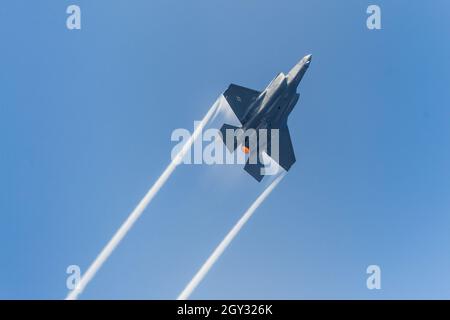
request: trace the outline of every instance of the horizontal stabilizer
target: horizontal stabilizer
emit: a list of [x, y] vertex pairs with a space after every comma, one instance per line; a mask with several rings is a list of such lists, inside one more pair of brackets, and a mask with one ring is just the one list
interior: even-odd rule
[[265, 166], [262, 164], [258, 161], [258, 162], [254, 164], [250, 164], [248, 160], [245, 166], [244, 165], [244, 170], [257, 180], [259, 183], [264, 177], [265, 176], [261, 174], [261, 169]]
[[291, 140], [290, 134], [286, 123], [279, 130], [279, 160], [278, 162], [281, 167], [287, 171], [288, 171], [293, 164], [294, 164], [296, 160]]

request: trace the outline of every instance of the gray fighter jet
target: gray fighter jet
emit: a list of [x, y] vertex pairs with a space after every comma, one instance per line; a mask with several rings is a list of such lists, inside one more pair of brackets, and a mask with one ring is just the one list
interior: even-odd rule
[[[287, 172], [296, 161], [287, 124], [288, 117], [299, 99], [299, 95], [296, 91], [299, 84], [310, 64], [313, 55], [307, 55], [292, 68], [287, 75], [280, 73], [270, 83], [265, 90], [261, 92], [233, 84], [230, 85], [223, 95], [240, 122], [241, 127], [224, 124], [220, 130], [222, 139], [232, 153], [240, 144], [244, 153], [257, 155], [254, 162], [247, 159], [244, 169], [258, 181], [262, 180], [264, 176], [262, 169], [265, 165], [262, 161], [261, 152], [265, 152], [281, 166]], [[258, 141], [264, 132], [265, 144], [257, 143], [256, 145], [250, 141], [249, 136], [242, 133], [252, 128]], [[275, 157], [272, 153], [272, 129], [278, 129], [278, 153]], [[230, 136], [229, 131], [240, 132]]]

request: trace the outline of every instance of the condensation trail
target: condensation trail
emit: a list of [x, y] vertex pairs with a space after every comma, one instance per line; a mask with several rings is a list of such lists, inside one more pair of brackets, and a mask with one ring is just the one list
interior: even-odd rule
[[171, 162], [158, 179], [143, 198], [110, 240], [94, 261], [83, 275], [76, 288], [67, 295], [66, 300], [75, 300], [82, 292], [117, 246], [125, 236], [157, 193], [162, 187], [189, 150], [194, 142], [201, 133], [204, 127], [217, 116], [223, 104], [222, 95], [213, 105], [209, 110], [205, 116], [200, 122], [187, 142], [183, 146], [178, 154], [173, 158]]
[[225, 237], [199, 270], [186, 287], [181, 293], [176, 300], [185, 300], [189, 298], [189, 297], [223, 253], [228, 246], [241, 229], [250, 218], [258, 207], [260, 206], [267, 197], [274, 189], [284, 176], [286, 172], [282, 172], [279, 176], [275, 178], [273, 182], [265, 189], [248, 209], [236, 224]]

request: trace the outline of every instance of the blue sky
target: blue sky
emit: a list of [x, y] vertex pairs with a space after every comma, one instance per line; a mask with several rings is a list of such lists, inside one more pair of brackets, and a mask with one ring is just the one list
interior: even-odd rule
[[[275, 1], [159, 1], [3, 1], [0, 10], [1, 67], [0, 119], [0, 298], [63, 299], [66, 295], [66, 266], [77, 263], [84, 271], [170, 161], [172, 130], [192, 127], [231, 82], [260, 90], [279, 72], [286, 72], [303, 56], [312, 52], [313, 62], [300, 87], [300, 101], [288, 120], [298, 162], [241, 232], [191, 297], [199, 299], [234, 298], [308, 299], [313, 298], [450, 298], [450, 213], [450, 90], [449, 2], [445, 1]], [[81, 298], [171, 299], [177, 296], [218, 243], [264, 187], [237, 167], [182, 166], [178, 168], [151, 205], [84, 292]], [[65, 27], [66, 7], [72, 3], [82, 7], [82, 30], [70, 31]], [[382, 30], [371, 31], [366, 28], [366, 7], [377, 3], [382, 9]], [[374, 263], [382, 269], [382, 290], [367, 290], [365, 268]]]

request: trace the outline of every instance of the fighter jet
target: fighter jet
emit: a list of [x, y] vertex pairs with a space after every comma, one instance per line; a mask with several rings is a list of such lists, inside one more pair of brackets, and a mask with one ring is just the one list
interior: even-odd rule
[[[282, 73], [278, 74], [262, 92], [233, 84], [230, 85], [223, 95], [241, 124], [239, 128], [225, 123], [220, 130], [222, 140], [232, 153], [240, 144], [244, 153], [256, 155], [253, 159], [250, 155], [243, 169], [260, 182], [264, 177], [264, 171], [262, 170], [265, 166], [261, 153], [264, 152], [279, 164], [284, 170], [288, 171], [296, 160], [287, 124], [287, 120], [289, 115], [298, 101], [300, 95], [296, 92], [298, 86], [310, 64], [313, 55], [307, 55], [298, 62], [286, 75]], [[272, 148], [272, 133], [277, 132], [270, 129], [278, 129], [278, 153], [275, 157], [272, 153], [276, 148]], [[262, 136], [266, 137], [264, 144], [259, 143], [251, 143], [250, 135], [243, 135], [247, 131], [255, 132], [256, 140], [261, 140]], [[233, 135], [227, 135], [229, 131], [239, 132]]]

